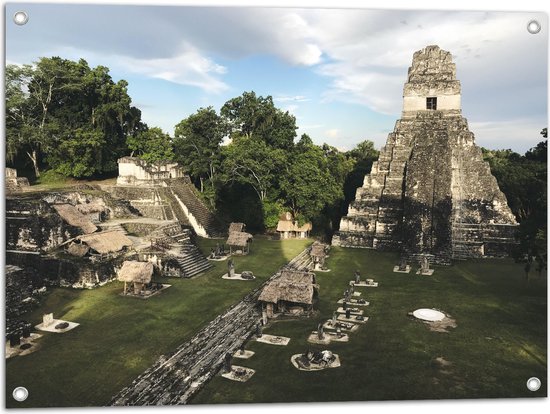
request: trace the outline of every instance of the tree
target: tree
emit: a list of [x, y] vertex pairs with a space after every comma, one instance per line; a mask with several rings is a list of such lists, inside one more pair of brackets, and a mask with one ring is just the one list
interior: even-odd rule
[[200, 191], [204, 193], [205, 183], [206, 179], [212, 185], [221, 163], [221, 153], [220, 146], [227, 131], [226, 123], [222, 119], [211, 106], [206, 108], [200, 108], [196, 113], [191, 115], [176, 125], [174, 141], [175, 157], [178, 162], [185, 167], [192, 177], [199, 180], [200, 184]]
[[497, 180], [500, 189], [506, 196], [509, 206], [519, 222], [519, 239], [520, 243], [517, 255], [521, 257], [528, 257], [535, 256], [540, 267], [544, 267], [547, 259], [546, 245], [547, 223], [547, 143], [544, 141], [528, 151], [523, 156], [510, 150], [492, 150], [482, 149], [484, 158], [489, 163], [492, 173]]
[[264, 97], [260, 96], [256, 96], [255, 92], [245, 92], [239, 97], [234, 98], [225, 103], [221, 109], [221, 114], [227, 121], [230, 127], [230, 138], [237, 141], [240, 137], [251, 139], [261, 140], [269, 146], [281, 149], [291, 149], [294, 144], [294, 139], [296, 136], [296, 120], [294, 116], [275, 107], [271, 96]]
[[342, 187], [333, 171], [325, 150], [328, 146], [323, 148], [309, 143], [303, 138], [297, 149], [293, 154], [289, 164], [281, 178], [280, 184], [283, 202], [300, 222], [310, 221], [319, 214], [324, 208], [343, 196]]
[[[9, 157], [12, 161], [25, 154], [31, 162], [38, 178], [45, 162], [51, 168], [71, 174], [70, 171], [85, 171], [86, 176], [109, 171], [116, 171], [118, 158], [126, 153], [126, 136], [143, 130], [144, 126], [141, 122], [141, 111], [130, 106], [131, 100], [127, 93], [127, 82], [123, 80], [114, 83], [108, 73], [108, 68], [100, 66], [92, 70], [83, 58], [77, 62], [56, 57], [48, 58], [41, 57], [34, 65], [25, 65], [21, 66], [9, 65], [6, 71], [7, 148]], [[67, 158], [80, 155], [81, 151], [73, 152], [75, 142], [64, 143], [64, 140], [73, 140], [83, 134], [94, 137], [94, 142], [100, 141], [105, 144], [100, 146], [94, 145], [85, 151], [86, 155], [83, 159], [71, 160], [75, 165], [80, 164], [83, 168], [67, 168]]]
[[55, 166], [54, 170], [66, 176], [70, 176], [78, 178], [91, 176], [101, 168], [98, 164], [99, 160], [96, 155], [105, 144], [105, 137], [100, 131], [92, 129], [79, 128], [74, 130], [66, 130], [61, 133], [61, 137], [58, 149], [49, 153], [46, 158], [49, 164]]
[[[32, 76], [32, 67], [28, 65], [19, 66], [15, 65], [7, 65], [5, 75], [6, 123], [6, 151], [7, 161], [11, 162], [15, 162], [18, 153], [25, 150], [30, 151], [27, 155], [32, 160], [32, 152], [37, 152], [37, 147], [28, 145], [32, 142], [31, 135], [32, 131], [32, 127], [35, 122], [32, 111], [28, 110], [27, 99], [28, 93], [25, 92]], [[39, 174], [36, 162], [35, 164], [35, 173]]]
[[170, 135], [164, 133], [161, 128], [154, 127], [128, 137], [127, 142], [128, 148], [132, 151], [132, 155], [137, 154], [138, 157], [149, 163], [155, 163], [163, 161], [171, 161], [174, 157]]
[[252, 188], [261, 202], [263, 202], [269, 198], [276, 199], [276, 192], [278, 187], [277, 182], [278, 176], [286, 162], [286, 153], [282, 150], [269, 147], [265, 142], [246, 137], [242, 138], [224, 147], [223, 156], [224, 154], [223, 167], [225, 181], [236, 181], [242, 184], [247, 184]]

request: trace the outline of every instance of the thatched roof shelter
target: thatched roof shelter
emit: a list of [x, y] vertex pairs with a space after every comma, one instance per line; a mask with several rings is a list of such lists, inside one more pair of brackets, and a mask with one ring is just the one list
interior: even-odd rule
[[276, 304], [280, 301], [282, 301], [312, 305], [313, 303], [314, 289], [314, 285], [292, 284], [286, 283], [279, 281], [273, 281], [264, 288], [259, 297], [260, 301]]
[[250, 233], [236, 231], [230, 232], [226, 243], [230, 248], [230, 255], [232, 252], [232, 248], [234, 247], [242, 249], [243, 254], [248, 253], [249, 249], [249, 243], [253, 237]]
[[315, 273], [307, 271], [298, 270], [292, 269], [283, 269], [280, 274], [280, 276], [275, 280], [281, 280], [290, 283], [294, 283], [311, 284], [315, 285]]
[[122, 268], [118, 272], [118, 280], [124, 282], [148, 284], [151, 280], [154, 268], [153, 264], [150, 262], [124, 261]]
[[62, 218], [66, 222], [70, 225], [80, 228], [85, 234], [89, 234], [97, 231], [97, 227], [83, 214], [74, 206], [70, 204], [54, 204], [53, 207]]
[[67, 252], [70, 254], [74, 256], [80, 257], [84, 257], [89, 251], [89, 247], [85, 244], [75, 243], [73, 243], [68, 247]]
[[315, 274], [305, 271], [287, 270], [283, 270], [280, 276], [266, 285], [259, 296], [259, 301], [277, 304], [279, 301], [283, 301], [303, 304], [312, 305], [315, 291], [318, 287], [315, 283]]
[[77, 239], [84, 243], [94, 250], [101, 254], [111, 253], [121, 251], [124, 247], [128, 247], [133, 245], [132, 241], [122, 232], [118, 230], [112, 230], [77, 237]]
[[315, 257], [322, 258], [326, 257], [326, 254], [325, 245], [315, 242], [312, 246], [311, 245], [310, 256]]
[[233, 232], [244, 232], [246, 226], [244, 223], [232, 222], [229, 227], [228, 233], [230, 234]]

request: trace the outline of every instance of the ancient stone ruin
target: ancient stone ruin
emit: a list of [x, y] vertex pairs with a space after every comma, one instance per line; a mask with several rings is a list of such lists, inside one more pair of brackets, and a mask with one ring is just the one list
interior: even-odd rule
[[355, 200], [350, 204], [347, 215], [341, 219], [339, 231], [334, 235], [333, 244], [338, 246], [372, 248], [383, 250], [401, 250], [405, 256], [429, 255], [431, 262], [448, 263], [453, 259], [506, 256], [515, 243], [516, 221], [487, 163], [483, 160], [481, 150], [474, 142], [474, 135], [468, 128], [467, 120], [461, 115], [461, 84], [456, 78], [456, 69], [450, 53], [435, 46], [428, 46], [414, 54], [403, 94], [403, 110], [401, 119], [397, 121], [369, 175], [365, 176], [363, 186], [357, 189]]

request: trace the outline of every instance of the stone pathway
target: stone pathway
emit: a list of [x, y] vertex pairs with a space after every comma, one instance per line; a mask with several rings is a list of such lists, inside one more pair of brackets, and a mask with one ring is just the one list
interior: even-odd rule
[[[167, 356], [162, 356], [148, 369], [138, 377], [128, 386], [115, 395], [108, 405], [115, 406], [168, 405], [186, 404], [223, 366], [225, 353], [235, 353], [255, 332], [255, 328], [261, 318], [261, 312], [256, 302], [264, 286], [279, 274], [280, 270], [262, 285], [250, 293], [240, 302], [232, 306], [212, 321], [191, 339], [178, 347], [174, 352]], [[302, 258], [306, 249], [284, 267], [292, 266], [295, 261]]]

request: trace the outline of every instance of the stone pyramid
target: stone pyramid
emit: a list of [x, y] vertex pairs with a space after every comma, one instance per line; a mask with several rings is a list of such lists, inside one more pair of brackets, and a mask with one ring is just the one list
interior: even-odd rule
[[483, 160], [481, 149], [475, 145], [473, 133], [469, 131], [467, 121], [461, 114], [461, 86], [456, 77], [456, 68], [450, 53], [435, 46], [428, 46], [414, 54], [403, 96], [403, 111], [372, 169], [356, 192], [355, 200], [350, 204], [347, 215], [341, 219], [339, 231], [333, 236], [333, 245], [401, 251], [410, 258], [416, 255], [429, 255], [430, 261], [449, 264], [451, 260], [475, 257], [495, 257], [507, 255], [515, 243], [517, 223], [487, 163]]

